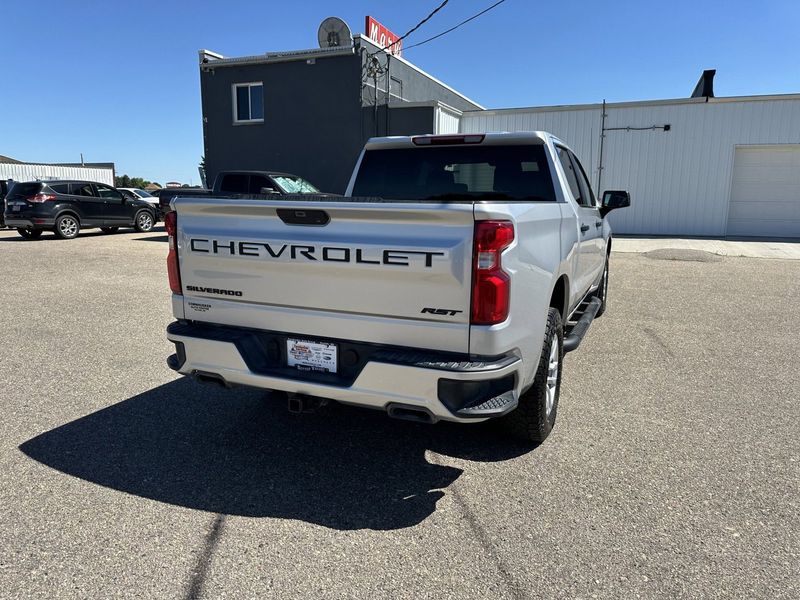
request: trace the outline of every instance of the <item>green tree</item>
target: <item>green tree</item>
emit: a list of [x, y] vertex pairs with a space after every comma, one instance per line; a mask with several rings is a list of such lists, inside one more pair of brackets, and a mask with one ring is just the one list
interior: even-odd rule
[[122, 175], [124, 176], [119, 177], [119, 176], [115, 178], [115, 187], [131, 187], [131, 180], [127, 174]]
[[[126, 174], [115, 177], [115, 187], [145, 189], [151, 182], [141, 177], [130, 177]], [[162, 187], [156, 183], [157, 187]]]

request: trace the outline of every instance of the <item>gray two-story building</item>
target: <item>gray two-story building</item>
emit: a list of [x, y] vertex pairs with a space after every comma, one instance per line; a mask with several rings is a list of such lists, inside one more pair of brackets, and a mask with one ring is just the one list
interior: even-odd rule
[[355, 35], [352, 45], [231, 58], [206, 50], [199, 52], [206, 174], [210, 185], [218, 171], [235, 169], [284, 171], [303, 176], [325, 192], [343, 193], [364, 142], [372, 136], [458, 132], [461, 113], [483, 107], [403, 59], [385, 52], [365, 36]]

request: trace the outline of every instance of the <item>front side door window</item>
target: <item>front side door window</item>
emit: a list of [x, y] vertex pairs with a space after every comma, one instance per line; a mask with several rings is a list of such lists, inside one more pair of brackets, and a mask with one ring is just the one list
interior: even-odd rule
[[124, 202], [124, 197], [121, 192], [105, 184], [95, 184], [99, 197], [104, 200], [104, 220], [107, 224], [118, 225], [123, 222], [130, 221], [132, 217], [131, 212], [131, 206], [130, 202]]
[[103, 207], [104, 201], [98, 197], [93, 185], [87, 182], [71, 183], [71, 195], [76, 207], [79, 210], [83, 225], [88, 222], [100, 222], [103, 217]]

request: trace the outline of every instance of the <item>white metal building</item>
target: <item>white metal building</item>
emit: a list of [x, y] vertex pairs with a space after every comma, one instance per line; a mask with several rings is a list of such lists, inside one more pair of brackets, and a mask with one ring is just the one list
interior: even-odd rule
[[[698, 98], [605, 104], [605, 133], [600, 166], [601, 131], [603, 127], [603, 104], [469, 111], [460, 116], [459, 132], [546, 130], [556, 135], [574, 149], [597, 186], [603, 189], [626, 189], [631, 192], [632, 207], [609, 214], [615, 232], [658, 235], [800, 237], [800, 94], [794, 95], [717, 98]], [[439, 130], [454, 130], [451, 123]]]
[[19, 182], [40, 180], [75, 179], [92, 181], [114, 186], [114, 168], [98, 167], [32, 164], [16, 162], [0, 162], [0, 180], [12, 179]]

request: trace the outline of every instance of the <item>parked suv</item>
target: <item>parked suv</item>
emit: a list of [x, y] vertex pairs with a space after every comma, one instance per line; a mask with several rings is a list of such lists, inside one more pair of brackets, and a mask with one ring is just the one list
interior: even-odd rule
[[17, 183], [10, 189], [6, 199], [5, 218], [7, 226], [17, 229], [21, 236], [28, 239], [39, 238], [44, 230], [51, 230], [62, 239], [76, 238], [80, 229], [98, 227], [106, 233], [111, 233], [122, 227], [132, 227], [141, 232], [151, 231], [156, 221], [157, 210], [142, 199], [129, 199], [113, 187], [100, 183], [85, 181], [58, 181], [54, 182], [33, 182]]
[[9, 184], [5, 179], [0, 182], [0, 229], [4, 229], [6, 226], [4, 220], [4, 206], [5, 198], [8, 192]]

